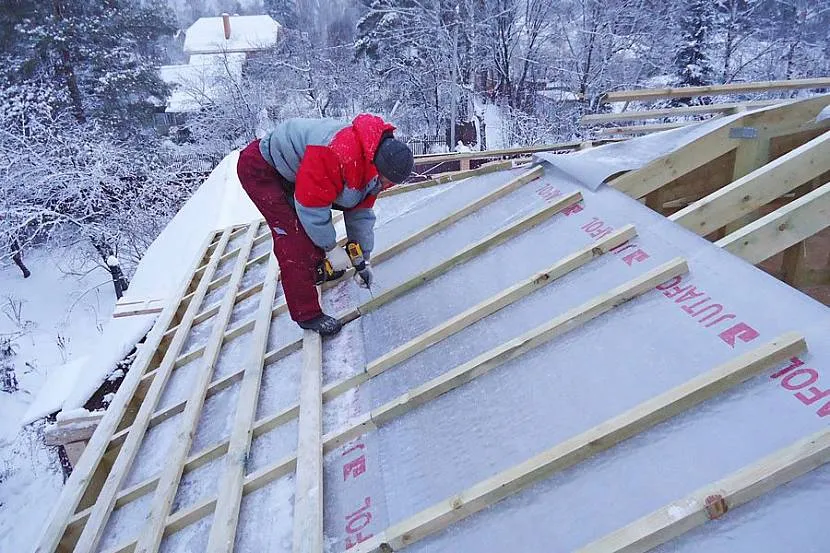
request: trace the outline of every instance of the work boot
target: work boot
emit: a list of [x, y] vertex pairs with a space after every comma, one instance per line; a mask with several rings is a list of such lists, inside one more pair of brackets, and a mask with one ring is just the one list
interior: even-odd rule
[[318, 333], [322, 336], [328, 336], [336, 334], [342, 329], [342, 324], [339, 320], [324, 314], [322, 314], [310, 320], [302, 321], [298, 321], [297, 323], [301, 328], [314, 331]]

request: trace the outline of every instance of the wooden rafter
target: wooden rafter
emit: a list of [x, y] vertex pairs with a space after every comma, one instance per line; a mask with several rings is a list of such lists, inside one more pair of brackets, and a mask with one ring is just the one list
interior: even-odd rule
[[293, 553], [323, 553], [323, 510], [322, 425], [322, 347], [320, 334], [307, 330], [304, 332], [303, 361], [300, 385], [299, 412], [296, 482], [293, 521]]
[[462, 170], [433, 175], [424, 180], [408, 184], [404, 184], [398, 185], [383, 191], [379, 194], [379, 198], [383, 198], [417, 190], [428, 188], [473, 177], [509, 169], [513, 167], [514, 161], [509, 160], [505, 161], [497, 161], [483, 164], [475, 169]]
[[758, 263], [819, 232], [830, 225], [830, 182], [725, 237], [717, 242], [716, 245], [754, 264]]
[[830, 95], [824, 95], [805, 100], [772, 107], [740, 116], [693, 140], [671, 153], [654, 160], [639, 169], [626, 173], [612, 181], [610, 185], [634, 198], [640, 198], [663, 187], [698, 168], [738, 148], [744, 139], [738, 137], [735, 131], [752, 130], [762, 130], [766, 139], [810, 129], [830, 127], [829, 122], [815, 123], [815, 118], [830, 102]]
[[608, 123], [622, 121], [630, 121], [668, 117], [677, 117], [693, 115], [716, 113], [729, 113], [736, 112], [742, 108], [749, 108], [764, 107], [781, 103], [781, 100], [765, 100], [734, 103], [714, 104], [671, 108], [640, 110], [642, 111], [627, 111], [616, 113], [589, 114], [582, 117], [580, 121], [581, 125]]
[[781, 90], [830, 88], [830, 77], [738, 83], [733, 83], [718, 85], [672, 88], [633, 90], [610, 92], [604, 94], [601, 99], [602, 102], [623, 102], [652, 100], [664, 98], [690, 97], [712, 95], [753, 92], [761, 92]]
[[552, 151], [570, 150], [574, 150], [579, 148], [582, 143], [578, 141], [560, 143], [516, 148], [499, 149], [467, 152], [435, 154], [418, 155], [414, 157], [416, 165], [422, 165], [426, 164], [465, 160], [485, 159], [497, 157], [516, 156], [525, 156], [536, 153]]
[[164, 523], [169, 515], [178, 487], [201, 413], [209, 384], [223, 344], [223, 338], [235, 304], [235, 296], [244, 273], [246, 265], [259, 225], [254, 224], [249, 227], [228, 284], [229, 288], [216, 319], [203, 356], [204, 362], [203, 369], [198, 372], [178, 426], [178, 431], [159, 478], [159, 483], [155, 490], [148, 518], [141, 531], [136, 549], [137, 553], [153, 553], [159, 549], [163, 535]]
[[700, 123], [697, 121], [679, 121], [681, 122], [661, 123], [623, 126], [603, 128], [598, 129], [597, 132], [600, 135], [640, 135], [674, 129]]
[[242, 372], [242, 382], [229, 441], [226, 465], [219, 484], [214, 520], [210, 533], [207, 550], [210, 553], [231, 553], [238, 522], [245, 471], [245, 462], [250, 448], [263, 370], [271, 319], [270, 313], [277, 287], [277, 279], [279, 272], [277, 261], [272, 257], [270, 261], [261, 298], [259, 304], [250, 356]]
[[753, 211], [805, 183], [830, 171], [830, 131], [816, 138], [683, 209], [672, 215], [669, 219], [700, 235], [705, 235]]

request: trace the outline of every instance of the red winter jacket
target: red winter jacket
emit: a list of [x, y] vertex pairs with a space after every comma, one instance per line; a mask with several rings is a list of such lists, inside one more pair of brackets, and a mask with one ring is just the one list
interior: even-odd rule
[[373, 249], [375, 216], [372, 210], [380, 185], [375, 167], [372, 161], [381, 139], [395, 130], [394, 126], [371, 114], [360, 114], [350, 124], [328, 119], [290, 119], [282, 122], [260, 142], [260, 153], [288, 181], [294, 184], [293, 195], [298, 216], [310, 238], [320, 247], [327, 251], [334, 247], [336, 242], [335, 232], [331, 220], [331, 207], [342, 209], [349, 239], [358, 241], [367, 254]]

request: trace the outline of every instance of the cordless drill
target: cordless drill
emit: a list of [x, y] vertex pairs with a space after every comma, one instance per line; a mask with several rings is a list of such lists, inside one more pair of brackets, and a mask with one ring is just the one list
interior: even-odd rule
[[[346, 245], [346, 250], [348, 255], [355, 270], [365, 282], [368, 282], [368, 266], [361, 247], [356, 241], [349, 241]], [[368, 287], [371, 294], [371, 288]]]

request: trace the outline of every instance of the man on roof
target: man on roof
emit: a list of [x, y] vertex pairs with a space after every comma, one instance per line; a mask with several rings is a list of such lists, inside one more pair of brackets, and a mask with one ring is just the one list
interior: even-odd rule
[[[299, 326], [326, 335], [336, 334], [343, 326], [340, 321], [322, 312], [315, 285], [327, 258], [334, 272], [322, 273], [327, 280], [339, 279], [353, 265], [344, 248], [337, 246], [335, 230], [332, 221], [332, 209], [343, 211], [348, 240], [359, 243], [367, 263], [374, 245], [375, 215], [372, 208], [379, 191], [406, 180], [415, 162], [408, 147], [393, 136], [394, 126], [372, 114], [360, 114], [350, 123], [329, 119], [289, 119], [282, 122], [264, 138], [253, 141], [240, 154], [237, 171], [243, 188], [264, 217], [272, 232], [274, 251], [279, 263], [283, 288], [290, 315]], [[371, 269], [355, 275], [356, 282], [365, 288], [372, 284]]]

